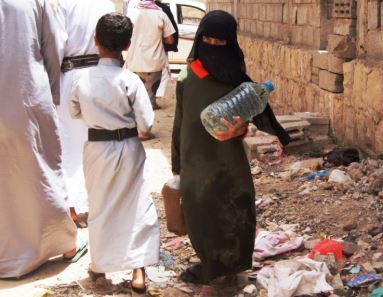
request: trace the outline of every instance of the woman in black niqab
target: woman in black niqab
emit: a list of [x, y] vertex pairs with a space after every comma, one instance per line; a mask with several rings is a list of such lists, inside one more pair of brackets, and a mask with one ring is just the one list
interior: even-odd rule
[[[203, 17], [197, 30], [194, 43], [188, 60], [191, 61], [199, 59], [204, 67], [215, 80], [237, 87], [243, 82], [252, 81], [250, 77], [246, 74], [246, 68], [244, 59], [244, 55], [237, 41], [237, 32], [238, 26], [236, 21], [232, 15], [224, 11], [219, 10], [215, 10], [208, 13]], [[258, 129], [277, 136], [283, 145], [287, 145], [290, 141], [290, 137], [277, 121], [273, 112], [269, 104], [261, 114], [253, 118], [253, 122]], [[202, 41], [204, 36], [226, 41], [226, 45], [220, 46], [210, 44]]]

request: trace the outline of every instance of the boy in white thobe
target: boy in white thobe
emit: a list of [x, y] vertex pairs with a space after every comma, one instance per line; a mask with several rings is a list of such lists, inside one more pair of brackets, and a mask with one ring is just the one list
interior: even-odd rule
[[117, 14], [109, 14], [102, 17], [97, 25], [95, 41], [100, 53], [100, 60], [98, 66], [87, 69], [81, 76], [74, 80], [70, 105], [70, 113], [75, 118], [82, 118], [88, 127], [88, 140], [84, 148], [84, 171], [89, 200], [89, 240], [91, 260], [89, 273], [93, 280], [107, 272], [114, 272], [133, 268], [132, 288], [139, 291], [145, 289], [145, 280], [144, 266], [157, 263], [159, 258], [159, 228], [156, 211], [150, 194], [145, 167], [145, 152], [142, 144], [138, 138], [138, 132], [148, 133], [153, 123], [154, 115], [148, 95], [143, 84], [137, 75], [120, 67], [119, 54], [129, 46], [132, 32], [132, 24], [127, 17]]

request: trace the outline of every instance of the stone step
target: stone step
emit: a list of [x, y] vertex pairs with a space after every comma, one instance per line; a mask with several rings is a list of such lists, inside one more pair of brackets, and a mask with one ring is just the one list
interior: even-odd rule
[[298, 130], [302, 130], [310, 126], [310, 124], [308, 121], [304, 120], [299, 120], [301, 121], [297, 121], [291, 122], [281, 123], [281, 126], [287, 131]]

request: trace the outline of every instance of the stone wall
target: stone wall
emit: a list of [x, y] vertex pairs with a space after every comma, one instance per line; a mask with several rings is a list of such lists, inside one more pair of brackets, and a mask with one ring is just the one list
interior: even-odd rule
[[383, 6], [381, 0], [365, 0], [363, 1], [358, 1], [357, 6], [357, 35], [358, 55], [372, 57], [381, 59], [383, 55], [383, 32], [382, 28], [383, 22]]
[[321, 1], [317, 0], [218, 0], [208, 1], [208, 10], [218, 9], [222, 9], [227, 11], [234, 15], [238, 21], [241, 33], [255, 37], [259, 37], [270, 38], [276, 40], [281, 40], [287, 43], [295, 44], [317, 49], [324, 49], [327, 44], [327, 35], [332, 29], [331, 8], [332, 10], [332, 0]]
[[[300, 111], [317, 111], [329, 116], [331, 120], [331, 126], [337, 137], [344, 142], [349, 143], [371, 154], [383, 152], [383, 106], [382, 102], [383, 92], [383, 63], [369, 63], [363, 60], [355, 60], [341, 64], [344, 77], [341, 84], [345, 91], [341, 93], [331, 92], [320, 88], [316, 82], [316, 74], [313, 74], [315, 56], [318, 51], [303, 49], [279, 42], [257, 39], [242, 35], [238, 38], [244, 51], [249, 74], [255, 81], [271, 80], [275, 83], [276, 89], [271, 96], [271, 103], [276, 113], [281, 114], [287, 114]], [[323, 63], [329, 63], [325, 58]]]

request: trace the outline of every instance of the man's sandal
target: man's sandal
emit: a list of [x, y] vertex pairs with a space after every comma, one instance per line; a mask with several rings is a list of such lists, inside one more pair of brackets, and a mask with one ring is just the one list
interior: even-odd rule
[[65, 257], [63, 254], [63, 261], [66, 263], [74, 263], [78, 261], [83, 255], [85, 255], [88, 249], [88, 243], [86, 240], [79, 236], [77, 242], [78, 240], [79, 245], [78, 246], [75, 254], [71, 257]]
[[100, 273], [92, 271], [89, 267], [88, 272], [88, 274], [90, 278], [94, 283], [95, 281], [96, 283], [97, 279], [101, 278], [105, 278], [105, 273]]

